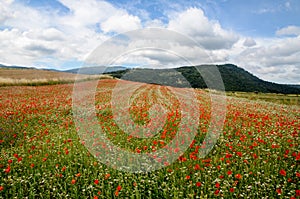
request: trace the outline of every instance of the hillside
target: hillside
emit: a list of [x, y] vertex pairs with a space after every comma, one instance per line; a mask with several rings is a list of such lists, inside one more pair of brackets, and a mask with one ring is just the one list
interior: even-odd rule
[[[84, 74], [91, 75], [98, 74], [102, 74], [103, 72], [103, 68], [101, 67], [97, 67], [97, 66], [95, 67], [85, 67], [72, 69], [63, 71], [63, 72]], [[114, 66], [110, 67], [107, 67], [105, 71], [107, 73], [119, 71], [126, 70], [126, 67], [118, 66]]]
[[[130, 69], [120, 66], [107, 67], [104, 74], [108, 74], [114, 77], [134, 81], [156, 84], [166, 85], [180, 87], [208, 88], [198, 70], [202, 73], [208, 73], [212, 76], [216, 74], [210, 73], [211, 65], [199, 65], [195, 67], [187, 66], [171, 69]], [[45, 84], [51, 82], [56, 82], [60, 81], [67, 82], [74, 81], [75, 78], [78, 72], [80, 77], [84, 79], [95, 78], [94, 75], [102, 74], [102, 68], [98, 67], [78, 68], [63, 71], [51, 70], [44, 70], [18, 66], [6, 66], [0, 64], [0, 85], [28, 84], [31, 85], [38, 84], [38, 82]], [[232, 64], [226, 64], [222, 65], [216, 65], [222, 77], [226, 91], [256, 92], [269, 93], [296, 94], [300, 94], [300, 85], [294, 85], [280, 84], [269, 82], [262, 80], [243, 69]]]
[[[195, 67], [186, 66], [173, 69], [134, 69], [114, 72], [108, 73], [115, 77], [124, 79], [128, 80], [166, 85], [181, 87], [189, 87], [188, 83], [194, 88], [207, 88], [206, 84], [200, 74]], [[286, 85], [269, 82], [262, 80], [243, 69], [234, 65], [230, 64], [225, 64], [223, 65], [217, 65], [223, 80], [226, 91], [234, 91], [253, 92], [272, 93], [295, 94], [300, 94], [300, 89], [295, 86]], [[196, 67], [203, 73], [209, 72], [211, 76], [216, 74], [211, 74], [210, 70], [211, 66], [209, 65], [200, 65]], [[183, 76], [177, 75], [179, 74], [175, 75], [176, 71]]]
[[106, 77], [107, 78], [111, 78], [106, 75], [84, 75], [80, 74], [80, 75], [70, 73], [48, 70], [35, 69], [23, 67], [20, 68], [16, 67], [0, 67], [0, 86], [19, 85], [44, 85], [51, 84], [66, 83], [70, 83], [74, 82], [76, 78], [81, 80], [85, 80], [102, 78]]

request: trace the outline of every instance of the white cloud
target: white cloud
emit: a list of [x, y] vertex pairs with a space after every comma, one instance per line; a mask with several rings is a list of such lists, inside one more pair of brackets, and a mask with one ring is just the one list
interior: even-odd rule
[[254, 39], [253, 38], [249, 38], [249, 37], [245, 39], [243, 45], [247, 47], [251, 47], [256, 45], [256, 43]]
[[114, 7], [110, 4], [104, 1], [88, 0], [84, 1], [64, 0], [59, 0], [63, 5], [70, 9], [70, 13], [68, 15], [60, 17], [56, 20], [60, 23], [67, 26], [78, 27], [84, 27], [96, 24], [97, 23], [104, 21], [114, 14], [119, 12], [119, 10]]
[[238, 35], [233, 32], [223, 29], [220, 24], [216, 21], [211, 21], [206, 17], [201, 9], [195, 8], [191, 8], [183, 12], [178, 13], [173, 16], [171, 16], [171, 20], [169, 21], [168, 28], [189, 36], [198, 42], [207, 49], [213, 50], [218, 49], [226, 49], [231, 48], [234, 43], [239, 39]]
[[300, 27], [298, 26], [288, 26], [286, 27], [285, 27], [276, 31], [276, 35], [280, 36], [285, 35], [300, 35]]
[[[164, 49], [171, 49], [179, 55], [196, 64], [208, 63], [212, 62], [217, 63], [234, 63], [248, 70], [259, 77], [269, 81], [297, 83], [300, 78], [300, 26], [288, 26], [278, 30], [275, 37], [269, 38], [246, 37], [230, 30], [223, 28], [219, 22], [210, 20], [200, 8], [190, 8], [166, 14], [169, 21], [164, 23], [159, 19], [152, 19], [145, 10], [137, 16], [129, 13], [124, 9], [120, 9], [105, 1], [89, 0], [83, 1], [59, 0], [70, 11], [62, 14], [55, 10], [39, 9], [16, 2], [6, 0], [0, 2], [0, 47], [0, 62], [15, 65], [30, 65], [39, 66], [40, 63], [57, 68], [64, 62], [72, 60], [84, 61], [94, 49], [113, 34], [146, 27], [156, 27], [165, 28], [181, 33], [198, 42], [201, 46], [197, 46], [175, 35], [150, 35], [146, 32], [138, 35], [132, 35], [132, 42], [128, 45], [132, 49], [146, 44]], [[169, 53], [156, 50], [146, 50], [144, 51], [137, 51], [129, 56], [120, 57], [116, 62], [120, 64], [124, 63], [162, 65], [167, 67], [183, 65], [182, 59]], [[175, 42], [165, 44], [159, 40], [153, 41], [160, 36]], [[110, 46], [109, 50], [122, 52], [126, 48]]]
[[160, 20], [156, 19], [151, 20], [151, 19], [147, 21], [146, 21], [144, 26], [147, 28], [165, 28], [166, 25]]
[[9, 18], [13, 17], [13, 14], [9, 8], [10, 4], [14, 1], [10, 0], [10, 1], [8, 0], [6, 1], [0, 1], [0, 24], [2, 24]]
[[300, 77], [300, 40], [300, 36], [296, 37], [288, 38], [274, 38], [270, 39], [264, 38], [257, 39], [257, 43], [256, 47], [246, 48], [242, 51], [235, 57], [234, 62], [240, 66], [250, 71], [265, 80], [278, 82], [281, 83], [287, 82], [296, 83]]
[[[0, 62], [15, 65], [35, 65], [42, 62], [51, 67], [59, 68], [62, 63], [71, 60], [84, 61], [88, 54], [110, 36], [101, 32], [99, 28], [104, 21], [115, 19], [116, 23], [109, 23], [110, 27], [107, 24], [106, 27], [113, 31], [124, 31], [140, 27], [140, 22], [138, 18], [129, 14], [124, 10], [118, 9], [106, 2], [93, 0], [81, 1], [61, 0], [60, 2], [71, 11], [60, 15], [57, 10], [41, 9], [34, 8], [18, 2], [0, 1], [0, 20], [4, 29], [0, 31], [0, 43], [1, 47]], [[57, 61], [53, 62], [54, 58]], [[47, 59], [50, 62], [46, 63]]]
[[124, 32], [141, 28], [141, 23], [140, 19], [136, 16], [129, 15], [127, 14], [123, 14], [125, 15], [117, 16], [116, 15], [109, 18], [101, 24], [101, 29], [105, 32], [103, 33], [113, 32], [120, 33]]

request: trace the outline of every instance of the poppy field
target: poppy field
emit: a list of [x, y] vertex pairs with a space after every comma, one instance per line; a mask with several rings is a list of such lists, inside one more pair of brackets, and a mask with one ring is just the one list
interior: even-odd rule
[[[165, 162], [163, 167], [154, 171], [137, 173], [121, 171], [102, 163], [86, 144], [93, 137], [92, 143], [95, 151], [103, 145], [96, 141], [98, 132], [90, 132], [82, 136], [78, 135], [78, 127], [75, 123], [72, 106], [73, 83], [41, 86], [12, 86], [0, 87], [0, 198], [159, 198], [300, 198], [300, 143], [299, 139], [300, 125], [300, 106], [283, 105], [232, 97], [226, 97], [226, 116], [220, 136], [212, 150], [204, 157], [198, 156], [209, 128], [211, 117], [211, 97], [208, 91], [196, 90], [197, 109], [190, 110], [192, 115], [197, 115], [198, 122], [193, 139], [188, 143], [188, 147], [173, 163]], [[120, 127], [131, 123], [118, 124], [114, 119], [112, 94], [118, 80], [112, 79], [104, 79], [99, 82], [95, 95], [95, 108], [98, 123], [106, 137], [114, 144], [127, 151], [139, 154], [150, 154], [166, 146], [178, 134], [186, 134], [193, 130], [189, 121], [179, 130], [183, 114], [177, 99], [167, 86], [144, 84], [134, 93], [127, 111], [132, 121], [145, 127], [150, 126], [154, 128], [144, 132], [144, 138], [141, 137], [138, 131], [128, 134]], [[172, 153], [178, 153], [178, 148], [167, 148]], [[153, 104], [162, 104], [165, 114], [159, 114], [163, 109]], [[129, 86], [135, 83], [123, 81]], [[90, 82], [79, 82], [83, 86]], [[184, 88], [177, 89], [184, 94]]]

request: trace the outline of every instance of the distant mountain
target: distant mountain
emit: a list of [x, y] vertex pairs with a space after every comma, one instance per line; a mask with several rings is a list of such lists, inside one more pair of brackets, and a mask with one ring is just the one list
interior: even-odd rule
[[34, 67], [20, 66], [9, 66], [1, 64], [0, 63], [0, 68], [13, 69], [36, 69]]
[[[96, 67], [88, 67], [78, 68], [62, 71], [64, 72], [80, 74], [86, 74], [90, 75], [97, 74], [102, 74], [103, 72], [103, 69], [104, 68], [95, 66]], [[126, 67], [120, 66], [110, 66], [112, 67], [107, 67], [105, 71], [104, 71], [105, 73], [109, 73], [117, 71], [122, 71], [127, 69]]]
[[[212, 78], [215, 74], [211, 70], [211, 65], [201, 65], [193, 67], [191, 66], [186, 66], [173, 69], [129, 69], [121, 71], [117, 71], [108, 73], [114, 77], [134, 81], [159, 84], [180, 87], [189, 87], [189, 83], [192, 88], [207, 88], [206, 84], [198, 71], [201, 71], [201, 74], [209, 74]], [[300, 88], [296, 86], [290, 85], [286, 85], [269, 82], [262, 80], [243, 69], [232, 64], [226, 64], [222, 65], [216, 65], [221, 75], [226, 91], [260, 92], [267, 93], [299, 94], [300, 94]]]

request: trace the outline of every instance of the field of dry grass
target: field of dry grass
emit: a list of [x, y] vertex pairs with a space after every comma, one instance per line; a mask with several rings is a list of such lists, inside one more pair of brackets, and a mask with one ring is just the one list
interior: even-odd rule
[[1, 68], [0, 71], [0, 86], [23, 85], [42, 85], [49, 84], [66, 83], [70, 83], [74, 82], [76, 78], [79, 80], [100, 79], [99, 78], [103, 79], [104, 78], [113, 78], [107, 75], [84, 75], [80, 74], [80, 75], [62, 72], [51, 71], [47, 70], [29, 69], [5, 69]]

